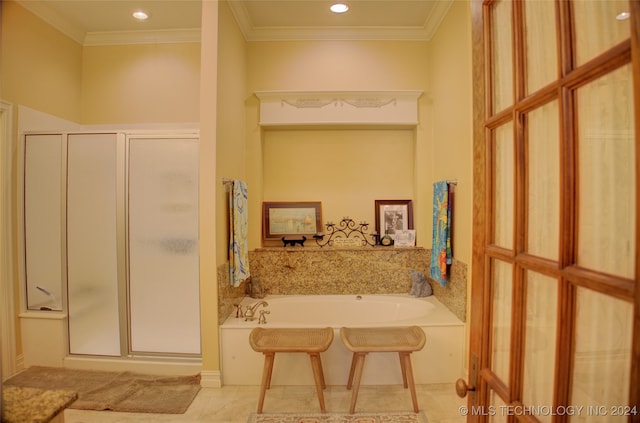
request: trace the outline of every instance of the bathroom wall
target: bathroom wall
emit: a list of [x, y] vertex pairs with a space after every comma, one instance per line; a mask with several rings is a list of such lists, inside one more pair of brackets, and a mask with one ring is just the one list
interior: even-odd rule
[[195, 123], [199, 122], [200, 54], [200, 43], [168, 43], [163, 44], [114, 45], [100, 46], [84, 46], [82, 58], [82, 108], [81, 123], [86, 124], [104, 124]]
[[[433, 170], [432, 180], [457, 179], [455, 206], [454, 256], [462, 261], [470, 264], [472, 255], [472, 189], [473, 185], [472, 128], [472, 81], [470, 20], [469, 3], [465, 1], [453, 1], [449, 11], [429, 45], [429, 54], [428, 71], [432, 82], [429, 93], [433, 108], [427, 124], [433, 129], [434, 139], [431, 150], [418, 160]], [[429, 202], [432, 194], [432, 189], [429, 193]]]
[[0, 43], [0, 95], [3, 100], [11, 102], [14, 106], [23, 105], [70, 121], [79, 122], [81, 114], [81, 93], [82, 47], [78, 44], [38, 18], [14, 1], [1, 1], [2, 19]]
[[0, 72], [0, 95], [2, 99], [81, 124], [106, 124], [199, 123], [200, 43], [148, 44], [132, 45], [82, 46], [43, 21], [14, 1], [2, 1], [2, 28]]
[[[246, 60], [246, 44], [227, 3], [203, 2], [203, 14], [201, 96], [200, 207], [200, 262], [203, 358], [203, 377], [208, 372], [216, 372], [219, 368], [219, 303], [226, 296], [231, 297], [234, 290], [229, 285], [228, 242], [229, 238], [227, 188], [222, 182], [223, 178], [247, 180], [246, 173], [247, 156], [251, 154], [247, 149], [245, 139], [245, 105], [249, 96], [246, 87], [246, 74], [248, 70]], [[259, 188], [249, 184], [250, 195], [259, 195]]]
[[[218, 264], [225, 263], [228, 257], [228, 239], [229, 241], [227, 190], [231, 187], [222, 183], [223, 178], [246, 180], [247, 156], [249, 152], [247, 151], [245, 131], [245, 104], [252, 94], [248, 92], [246, 82], [248, 69], [246, 49], [246, 43], [226, 2], [222, 2], [219, 11], [219, 31], [217, 81], [217, 101], [218, 105], [217, 114], [216, 143], [216, 175], [215, 184], [217, 205], [216, 220], [218, 235], [216, 240], [217, 252], [216, 256]], [[251, 196], [261, 196], [261, 187], [249, 184], [248, 189]], [[208, 118], [203, 117], [203, 122]]]
[[[367, 128], [357, 129], [336, 127], [329, 129], [268, 129], [262, 131], [263, 161], [263, 201], [322, 201], [322, 231], [327, 221], [339, 222], [346, 215], [358, 222], [364, 221], [370, 224], [370, 231], [375, 230], [375, 200], [392, 199], [413, 199], [416, 185], [414, 165], [415, 133], [414, 128]], [[424, 227], [414, 226], [417, 231], [418, 245], [425, 245], [429, 240]]]

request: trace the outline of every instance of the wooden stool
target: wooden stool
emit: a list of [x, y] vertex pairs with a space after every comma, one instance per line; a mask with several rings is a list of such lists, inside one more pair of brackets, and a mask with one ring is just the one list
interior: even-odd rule
[[276, 352], [301, 352], [308, 353], [310, 357], [320, 406], [322, 412], [326, 412], [323, 394], [323, 389], [326, 388], [320, 354], [328, 349], [333, 340], [334, 332], [331, 327], [325, 328], [277, 328], [271, 329], [255, 328], [251, 331], [249, 339], [251, 347], [258, 352], [262, 352], [265, 356], [265, 361], [257, 413], [262, 413], [266, 389], [270, 389], [271, 378]]
[[353, 388], [349, 413], [354, 414], [359, 389], [366, 355], [371, 352], [398, 352], [400, 361], [404, 387], [410, 389], [413, 403], [413, 408], [416, 413], [419, 411], [410, 357], [411, 352], [422, 350], [426, 341], [425, 335], [422, 329], [416, 326], [409, 327], [341, 328], [340, 335], [345, 346], [353, 352], [353, 356], [348, 380], [347, 389]]

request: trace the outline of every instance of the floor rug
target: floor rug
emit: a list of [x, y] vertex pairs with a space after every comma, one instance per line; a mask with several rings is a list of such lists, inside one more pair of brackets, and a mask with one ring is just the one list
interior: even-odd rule
[[130, 372], [112, 372], [33, 366], [5, 381], [3, 385], [51, 390], [70, 390], [78, 393], [78, 399], [68, 407], [83, 410], [107, 410], [123, 412], [172, 414], [181, 414], [186, 411], [200, 389], [200, 375], [170, 377], [141, 374]]
[[248, 419], [248, 423], [427, 423], [427, 418], [421, 410], [419, 413], [409, 412], [366, 413], [366, 412], [352, 414], [344, 413], [281, 413], [251, 414]]

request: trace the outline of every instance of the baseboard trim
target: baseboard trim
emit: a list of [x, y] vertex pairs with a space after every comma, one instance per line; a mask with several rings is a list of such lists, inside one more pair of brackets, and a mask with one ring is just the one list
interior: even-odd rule
[[201, 376], [201, 387], [210, 388], [221, 388], [222, 386], [221, 374], [219, 370], [202, 370], [200, 374]]

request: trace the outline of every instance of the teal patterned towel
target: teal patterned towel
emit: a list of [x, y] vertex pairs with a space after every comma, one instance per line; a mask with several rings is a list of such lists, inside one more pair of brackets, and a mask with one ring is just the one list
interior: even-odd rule
[[445, 286], [448, 276], [447, 270], [452, 261], [451, 244], [451, 211], [449, 197], [449, 185], [446, 181], [434, 182], [433, 213], [433, 233], [430, 272], [430, 277]]
[[247, 187], [245, 182], [238, 180], [233, 180], [233, 187], [229, 193], [230, 236], [229, 249], [230, 271], [230, 282], [232, 286], [237, 287], [250, 276], [248, 253], [248, 221], [247, 198]]

